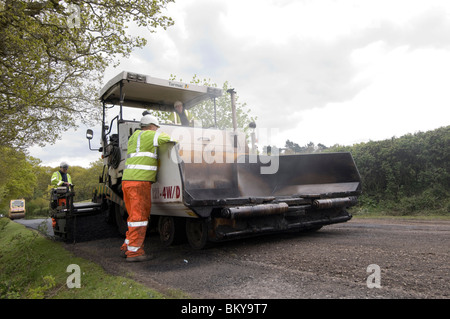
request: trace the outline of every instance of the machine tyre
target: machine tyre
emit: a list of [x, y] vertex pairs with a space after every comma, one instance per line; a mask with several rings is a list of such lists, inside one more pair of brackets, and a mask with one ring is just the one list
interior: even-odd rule
[[188, 218], [186, 221], [186, 233], [187, 239], [192, 248], [200, 250], [206, 247], [208, 236], [208, 228], [207, 221], [203, 219], [198, 219]]
[[185, 234], [184, 219], [168, 216], [160, 216], [158, 222], [158, 230], [160, 237], [161, 243], [165, 246], [171, 246], [169, 245], [180, 243], [185, 236], [183, 235]]

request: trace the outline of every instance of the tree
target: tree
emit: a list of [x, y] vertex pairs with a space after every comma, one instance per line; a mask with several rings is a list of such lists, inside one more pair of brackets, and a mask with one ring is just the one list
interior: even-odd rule
[[128, 57], [133, 48], [143, 48], [146, 44], [146, 40], [138, 36], [131, 36], [126, 33], [127, 26], [133, 24], [139, 27], [145, 27], [153, 33], [157, 27], [166, 28], [174, 24], [172, 19], [163, 15], [162, 11], [171, 0], [137, 0], [131, 1], [119, 0], [115, 1], [105, 0], [48, 0], [36, 1], [0, 0], [0, 145], [24, 149], [31, 145], [38, 144], [42, 146], [48, 142], [53, 143], [57, 138], [59, 133], [75, 126], [78, 120], [88, 123], [92, 120], [97, 120], [100, 114], [97, 98], [101, 76], [108, 65], [116, 61], [118, 56]]
[[316, 146], [313, 142], [309, 142], [307, 145], [302, 147], [298, 144], [293, 142], [289, 140], [286, 140], [285, 146], [286, 150], [286, 154], [311, 153], [315, 153], [319, 152], [319, 153], [327, 149], [327, 145], [326, 147], [325, 145], [320, 143]]
[[295, 154], [296, 153], [301, 153], [302, 151], [302, 147], [298, 146], [300, 145], [289, 140], [286, 140], [285, 147], [286, 148]]
[[39, 160], [33, 158], [25, 155], [23, 152], [15, 150], [11, 148], [0, 146], [0, 158], [3, 158], [0, 162], [0, 210], [6, 211], [10, 200], [18, 198], [25, 198], [32, 195], [36, 184], [36, 178], [34, 168], [37, 164]]
[[440, 211], [448, 214], [450, 210], [449, 192], [450, 188], [450, 125], [431, 131], [405, 135], [399, 138], [395, 138], [379, 141], [371, 141], [346, 147], [340, 146], [334, 146], [326, 150], [331, 152], [346, 151], [351, 152], [353, 156], [362, 180], [363, 192], [362, 201], [377, 206], [384, 204], [389, 210], [396, 210], [405, 215], [415, 211]]
[[71, 176], [73, 184], [76, 186], [74, 188], [76, 195], [75, 201], [79, 201], [90, 200], [93, 196], [93, 191], [99, 184], [99, 177], [102, 173], [103, 167], [103, 161], [104, 160], [100, 159], [95, 162], [91, 162], [89, 168], [84, 168], [79, 166], [75, 166], [71, 167], [69, 172]]

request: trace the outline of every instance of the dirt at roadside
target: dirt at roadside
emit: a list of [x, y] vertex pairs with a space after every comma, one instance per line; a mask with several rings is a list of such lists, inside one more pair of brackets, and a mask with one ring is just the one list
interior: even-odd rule
[[[169, 295], [197, 298], [242, 298], [261, 299], [336, 298], [450, 298], [450, 245], [450, 220], [354, 219], [346, 223], [327, 226], [314, 233], [270, 235], [216, 244], [205, 250], [192, 250], [187, 243], [170, 247], [163, 247], [159, 242], [158, 235], [153, 233], [146, 239], [145, 250], [154, 254], [155, 258], [148, 262], [129, 264], [120, 257], [119, 250], [124, 238], [117, 237], [66, 245], [67, 249], [79, 256], [92, 260], [104, 267], [107, 272], [118, 275], [129, 276], [146, 285]], [[378, 276], [381, 288], [368, 288], [377, 284], [374, 276]], [[370, 265], [378, 265], [379, 273]]]

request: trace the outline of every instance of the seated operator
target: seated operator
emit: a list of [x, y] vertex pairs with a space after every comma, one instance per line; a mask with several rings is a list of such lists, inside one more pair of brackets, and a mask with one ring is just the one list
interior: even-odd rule
[[185, 109], [182, 102], [177, 100], [174, 104], [174, 111], [169, 117], [169, 122], [170, 120], [173, 124], [185, 126], [191, 126], [193, 125], [193, 121], [194, 119], [190, 112]]

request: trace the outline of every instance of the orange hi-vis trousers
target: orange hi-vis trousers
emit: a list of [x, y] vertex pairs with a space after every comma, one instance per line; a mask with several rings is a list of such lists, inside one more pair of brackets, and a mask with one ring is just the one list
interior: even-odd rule
[[125, 241], [121, 248], [122, 251], [126, 251], [127, 257], [134, 257], [144, 255], [144, 251], [143, 247], [150, 215], [151, 205], [151, 182], [147, 181], [123, 181], [122, 183], [123, 197], [128, 215], [127, 223], [128, 225], [128, 229]]

